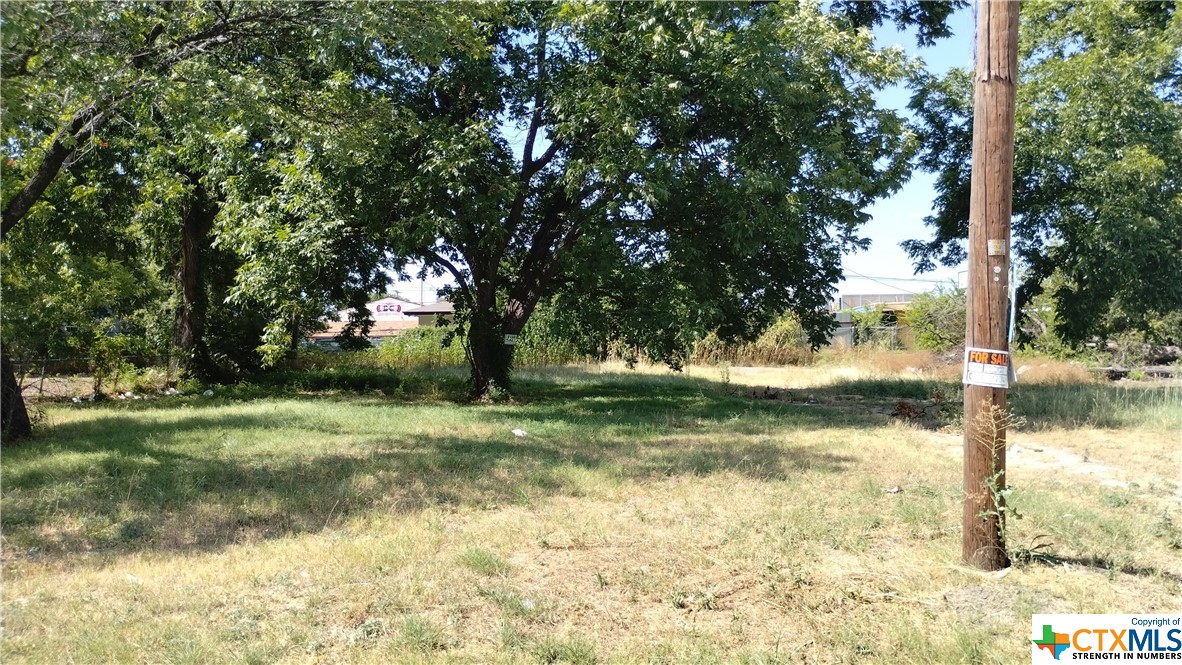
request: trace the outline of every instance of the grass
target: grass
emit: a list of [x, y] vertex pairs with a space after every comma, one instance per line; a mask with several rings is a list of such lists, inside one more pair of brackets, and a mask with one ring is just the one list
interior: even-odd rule
[[[1182, 396], [1176, 386], [1022, 384], [1012, 395], [1029, 424], [1011, 435], [1013, 504], [1025, 516], [1011, 524], [1011, 543], [1020, 548], [1049, 538], [1055, 565], [1026, 564], [1000, 579], [960, 567], [960, 437], [893, 422], [884, 411], [897, 399], [922, 399], [957, 386], [924, 370], [876, 373], [864, 367], [732, 369], [726, 382], [716, 368], [692, 368], [687, 376], [619, 371], [613, 366], [522, 371], [514, 403], [465, 406], [452, 400], [461, 385], [455, 372], [406, 375], [380, 389], [355, 375], [346, 382], [218, 389], [214, 396], [48, 408], [50, 428], [3, 457], [4, 662], [434, 662], [513, 663], [779, 662], [1024, 663], [1031, 612], [1147, 612], [1175, 610], [1182, 591], [1182, 514], [1177, 505]], [[749, 399], [745, 390], [760, 385], [796, 388], [815, 396], [814, 403]]]

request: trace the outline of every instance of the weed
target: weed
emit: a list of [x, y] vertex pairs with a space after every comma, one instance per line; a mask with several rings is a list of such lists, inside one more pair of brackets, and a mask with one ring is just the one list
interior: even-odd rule
[[404, 618], [401, 633], [401, 637], [403, 642], [415, 649], [426, 652], [443, 650], [448, 646], [444, 631], [439, 627], [430, 621], [417, 615], [409, 615]]
[[606, 577], [601, 570], [595, 570], [596, 585], [600, 590], [608, 588], [608, 582]]
[[483, 575], [503, 575], [507, 573], [510, 567], [507, 561], [491, 551], [477, 547], [473, 547], [464, 551], [458, 559], [461, 564]]
[[1182, 529], [1175, 523], [1171, 514], [1167, 511], [1164, 511], [1153, 526], [1154, 535], [1158, 538], [1165, 540], [1169, 547], [1173, 549], [1182, 549]]
[[385, 634], [385, 627], [384, 622], [380, 619], [371, 617], [364, 620], [358, 624], [354, 631], [353, 640], [359, 642], [373, 641]]
[[1047, 551], [1052, 545], [1048, 535], [1039, 535], [1034, 537], [1028, 546], [1011, 547], [1009, 551], [1010, 560], [1015, 564], [1021, 564], [1040, 563], [1048, 564], [1056, 562], [1056, 557]]
[[558, 638], [548, 636], [539, 642], [533, 647], [532, 652], [537, 661], [544, 664], [593, 665], [598, 661], [593, 644], [583, 639], [575, 637]]
[[988, 409], [983, 409], [977, 413], [977, 420], [972, 430], [976, 444], [990, 451], [991, 471], [985, 478], [986, 487], [990, 495], [990, 501], [987, 508], [981, 513], [981, 517], [991, 517], [996, 519], [1001, 545], [1009, 554], [1008, 522], [1022, 517], [1012, 503], [1013, 487], [1005, 482], [1005, 469], [1000, 460], [1001, 455], [1007, 446], [1005, 435], [1007, 430], [1021, 428], [1025, 423], [1024, 419], [1014, 415], [1006, 409], [991, 403]]
[[511, 616], [528, 619], [536, 618], [541, 614], [542, 610], [537, 601], [520, 596], [506, 589], [499, 587], [491, 587], [477, 586], [477, 592], [498, 606], [507, 614]]
[[1104, 496], [1103, 501], [1104, 505], [1115, 508], [1127, 506], [1130, 502], [1130, 498], [1126, 494], [1110, 493]]

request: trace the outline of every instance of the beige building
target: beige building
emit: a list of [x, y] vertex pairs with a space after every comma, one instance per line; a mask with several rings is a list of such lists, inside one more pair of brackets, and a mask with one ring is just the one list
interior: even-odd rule
[[407, 311], [406, 313], [411, 316], [417, 317], [419, 326], [435, 326], [438, 320], [450, 321], [454, 315], [454, 306], [448, 301], [442, 300], [434, 304], [418, 306]]
[[[402, 333], [406, 330], [420, 325], [418, 317], [407, 313], [410, 310], [421, 306], [417, 303], [392, 297], [386, 297], [367, 303], [367, 307], [374, 322], [366, 339], [375, 346]], [[336, 320], [327, 322], [327, 328], [310, 336], [310, 341], [318, 346], [336, 348], [336, 337], [342, 333], [348, 322], [351, 309], [337, 311]]]

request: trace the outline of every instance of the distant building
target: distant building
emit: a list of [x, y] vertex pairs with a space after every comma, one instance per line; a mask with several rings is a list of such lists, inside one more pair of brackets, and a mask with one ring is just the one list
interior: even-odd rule
[[[901, 305], [912, 301], [916, 294], [906, 293], [891, 293], [889, 294], [842, 294], [834, 304], [833, 309], [837, 311], [868, 308], [879, 305]], [[903, 310], [907, 307], [883, 307], [884, 311], [888, 309], [893, 310]]]
[[[418, 303], [391, 297], [386, 297], [367, 303], [367, 307], [374, 322], [366, 338], [372, 345], [377, 345], [419, 325], [419, 317], [407, 314], [408, 310], [419, 307]], [[328, 321], [326, 330], [310, 335], [310, 341], [318, 346], [329, 348], [337, 348], [337, 338], [348, 324], [351, 308], [337, 312], [337, 321]]]
[[417, 317], [419, 326], [435, 326], [438, 319], [450, 321], [454, 315], [454, 307], [448, 300], [442, 300], [434, 304], [418, 306], [406, 311], [407, 315]]

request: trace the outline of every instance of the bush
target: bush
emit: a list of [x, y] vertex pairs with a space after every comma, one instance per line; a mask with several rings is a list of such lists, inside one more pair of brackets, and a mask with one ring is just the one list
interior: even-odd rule
[[357, 352], [359, 356], [376, 355], [378, 367], [433, 367], [466, 365], [467, 361], [461, 340], [447, 329], [440, 327], [420, 327], [409, 329], [397, 337], [385, 342], [375, 350]]
[[139, 394], [147, 394], [157, 392], [163, 390], [167, 385], [169, 381], [169, 377], [168, 372], [163, 369], [154, 367], [147, 367], [129, 373], [128, 379], [130, 383], [130, 388], [132, 392]]
[[964, 345], [966, 326], [966, 291], [959, 288], [939, 288], [932, 292], [918, 294], [912, 301], [906, 315], [906, 322], [913, 331], [916, 346], [922, 349], [941, 351]]
[[753, 342], [725, 342], [713, 331], [695, 344], [689, 356], [690, 363], [715, 365], [724, 363], [747, 366], [776, 366], [809, 364], [815, 358], [799, 319], [795, 314], [788, 313], [776, 320]]
[[537, 309], [518, 337], [514, 358], [515, 366], [535, 366], [560, 365], [594, 360], [593, 356], [581, 352], [578, 344], [571, 336], [571, 331], [565, 329], [555, 310], [551, 307]]
[[283, 370], [262, 374], [254, 380], [258, 386], [288, 387], [298, 391], [309, 392], [343, 391], [348, 392], [366, 392], [377, 390], [387, 393], [396, 393], [404, 387], [404, 379], [402, 375], [389, 369], [380, 369], [364, 367], [335, 367], [326, 369]]

